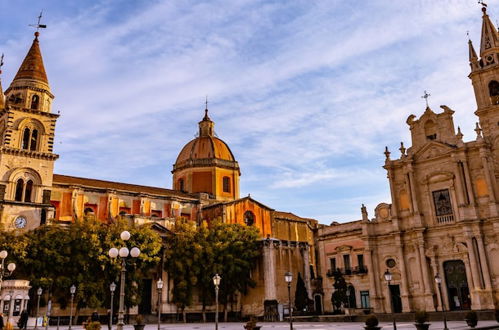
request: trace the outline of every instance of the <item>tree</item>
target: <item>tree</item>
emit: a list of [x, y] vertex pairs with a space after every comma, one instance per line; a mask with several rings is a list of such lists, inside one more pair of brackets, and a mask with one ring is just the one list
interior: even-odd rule
[[347, 285], [345, 280], [343, 276], [340, 271], [334, 271], [333, 275], [334, 277], [334, 285], [333, 283], [334, 291], [331, 298], [331, 299], [335, 312], [341, 310], [342, 304], [346, 303], [347, 297], [346, 293], [347, 289]]
[[295, 296], [295, 306], [298, 311], [303, 311], [307, 310], [309, 304], [309, 300], [308, 295], [306, 288], [305, 283], [300, 273], [298, 273], [297, 283], [296, 287]]

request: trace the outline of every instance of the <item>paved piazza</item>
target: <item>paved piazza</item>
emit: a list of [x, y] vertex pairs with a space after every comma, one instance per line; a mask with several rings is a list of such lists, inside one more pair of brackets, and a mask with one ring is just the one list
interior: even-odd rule
[[[346, 323], [338, 322], [316, 322], [310, 323], [302, 322], [294, 323], [294, 329], [305, 330], [351, 330], [362, 330], [365, 324], [358, 322], [350, 322]], [[161, 324], [161, 330], [194, 329], [205, 330], [214, 329], [215, 327], [213, 323], [189, 323], [185, 324]], [[289, 329], [289, 323], [268, 323], [262, 322], [257, 324], [262, 326], [261, 330], [273, 329], [280, 330], [285, 330]], [[243, 323], [219, 323], [219, 330], [244, 330]], [[450, 321], [448, 324], [448, 329], [470, 329], [465, 322]], [[399, 322], [396, 329], [415, 329], [414, 323], [409, 322]], [[499, 329], [499, 323], [492, 321], [480, 321], [478, 327], [497, 326], [496, 329]], [[429, 330], [443, 330], [443, 322], [433, 322]], [[385, 322], [379, 324], [385, 330], [389, 330], [393, 329], [392, 324]], [[157, 330], [157, 325], [150, 324], [146, 326], [145, 330]], [[72, 330], [82, 330], [82, 326], [73, 326]], [[125, 326], [124, 330], [133, 330], [133, 326]], [[50, 330], [56, 330], [56, 327], [50, 327]], [[66, 327], [60, 327], [60, 330], [66, 330]], [[108, 330], [103, 325], [102, 330]], [[116, 326], [112, 328], [116, 330]]]

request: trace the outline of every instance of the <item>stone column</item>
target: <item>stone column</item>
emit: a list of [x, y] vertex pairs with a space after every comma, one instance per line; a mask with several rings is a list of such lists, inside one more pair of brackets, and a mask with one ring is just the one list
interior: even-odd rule
[[[369, 285], [370, 289], [370, 299], [372, 302], [373, 302], [372, 306], [376, 311], [377, 307], [377, 302], [378, 292], [376, 288], [375, 275], [375, 271], [373, 266], [372, 257], [372, 252], [373, 254], [372, 248], [369, 247], [364, 250], [365, 252], [366, 263], [368, 268]], [[371, 297], [374, 298], [371, 300]]]
[[455, 160], [455, 167], [457, 182], [457, 187], [456, 192], [457, 190], [458, 207], [459, 207], [466, 204], [466, 198], [464, 190], [465, 189], [464, 184], [464, 178], [462, 178], [462, 172], [459, 164], [460, 164], [459, 160]]
[[397, 218], [398, 211], [398, 207], [397, 198], [395, 194], [395, 191], [393, 179], [393, 174], [392, 169], [387, 166], [387, 176], [389, 180], [390, 189], [392, 201], [392, 218]]
[[263, 246], [264, 276], [265, 300], [276, 300], [276, 287], [275, 264], [274, 243], [272, 239], [263, 240]]
[[470, 261], [470, 266], [472, 277], [474, 290], [478, 290], [481, 289], [481, 282], [480, 275], [476, 258], [472, 237], [468, 234], [467, 236], [466, 234], [466, 242], [468, 249], [468, 254]]
[[309, 257], [310, 251], [310, 247], [307, 243], [306, 246], [303, 248], [301, 250], [303, 254], [304, 270], [304, 279], [305, 285], [309, 299], [312, 299], [311, 281], [310, 270], [310, 255]]
[[489, 196], [490, 209], [491, 213], [492, 216], [497, 215], [496, 199], [495, 194], [495, 184], [492, 179], [488, 162], [485, 149], [481, 147], [480, 151], [480, 155], [481, 159], [486, 182], [488, 188]]
[[[440, 278], [442, 278], [441, 288], [442, 288], [441, 292], [440, 292], [439, 291], [437, 286], [437, 294], [436, 292], [437, 300], [437, 309], [441, 311], [443, 310], [442, 307], [442, 300], [446, 306], [446, 310], [450, 310], [447, 307], [447, 303], [446, 294], [447, 290], [446, 289], [445, 279], [445, 274], [439, 272], [437, 258], [436, 256], [432, 257], [431, 258], [431, 266], [434, 274], [439, 274]], [[443, 294], [441, 298], [440, 293]]]
[[488, 264], [487, 254], [486, 254], [482, 236], [480, 235], [476, 237], [481, 264], [481, 268], [483, 272], [484, 281], [485, 283], [485, 287], [487, 290], [491, 290], [492, 288], [490, 273], [489, 269]]
[[411, 200], [413, 205], [413, 210], [414, 214], [418, 214], [419, 216], [419, 209], [416, 191], [415, 187], [414, 172], [412, 165], [410, 165], [408, 175], [409, 173], [409, 183], [411, 196]]
[[399, 260], [400, 264], [401, 278], [401, 285], [402, 283], [401, 293], [403, 312], [408, 312], [412, 309], [411, 308], [409, 297], [409, 293], [407, 275], [406, 266], [403, 249], [403, 245], [401, 244], [401, 240], [399, 236], [397, 239], [397, 247]]

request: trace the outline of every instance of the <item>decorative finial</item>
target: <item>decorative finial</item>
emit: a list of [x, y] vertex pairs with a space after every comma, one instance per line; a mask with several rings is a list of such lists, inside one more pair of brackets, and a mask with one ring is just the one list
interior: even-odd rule
[[385, 150], [384, 152], [386, 159], [386, 160], [390, 160], [390, 153], [387, 146], [385, 146]]
[[477, 140], [482, 138], [482, 130], [478, 122], [476, 122], [476, 128], [473, 130], [476, 132], [477, 136]]
[[4, 55], [3, 52], [0, 58], [0, 76], [2, 73], [2, 68], [4, 64]]
[[462, 132], [461, 131], [460, 126], [458, 126], [458, 131], [456, 135], [456, 137], [460, 140], [462, 140], [463, 136]]
[[403, 157], [404, 155], [405, 157], [406, 147], [405, 149], [404, 145], [402, 141], [400, 144], [401, 145], [399, 149]]
[[39, 13], [38, 20], [36, 24], [30, 24], [29, 26], [36, 28], [36, 31], [34, 35], [35, 35], [35, 39], [38, 39], [39, 34], [40, 36], [39, 29], [42, 29], [47, 28], [47, 25], [43, 24], [40, 24], [43, 16], [43, 10]]
[[478, 4], [482, 5], [482, 11], [485, 15], [487, 8], [487, 4], [482, 0], [478, 0]]
[[208, 96], [206, 96], [205, 105], [205, 110], [209, 109], [208, 108]]
[[426, 108], [429, 108], [428, 98], [432, 95], [428, 93], [427, 92], [425, 89], [424, 94], [424, 95], [420, 97], [423, 98], [424, 98], [426, 102]]

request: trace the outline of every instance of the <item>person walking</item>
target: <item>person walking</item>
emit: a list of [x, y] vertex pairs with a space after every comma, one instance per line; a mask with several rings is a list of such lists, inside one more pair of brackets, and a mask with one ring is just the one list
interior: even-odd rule
[[28, 313], [26, 309], [24, 309], [21, 313], [18, 323], [18, 326], [20, 330], [26, 330], [27, 328], [28, 317]]
[[91, 321], [94, 322], [99, 322], [100, 320], [99, 314], [98, 314], [97, 310], [94, 310], [92, 314], [91, 315]]

